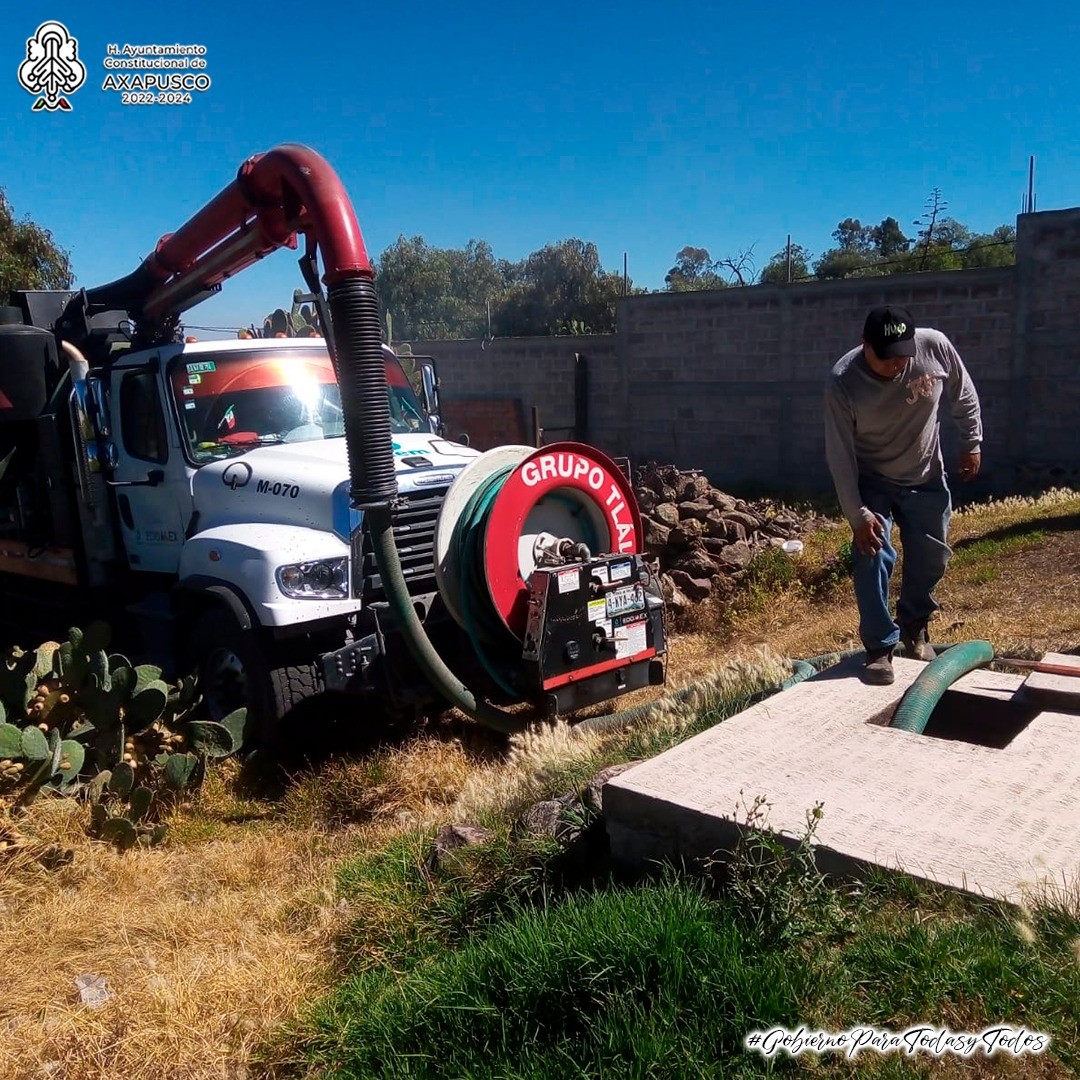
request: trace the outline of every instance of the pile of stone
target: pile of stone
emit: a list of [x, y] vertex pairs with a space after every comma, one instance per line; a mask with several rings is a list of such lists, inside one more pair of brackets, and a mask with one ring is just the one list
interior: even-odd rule
[[731, 595], [757, 553], [768, 547], [779, 547], [820, 525], [820, 518], [801, 518], [788, 509], [766, 501], [750, 503], [715, 488], [699, 470], [680, 470], [673, 466], [649, 462], [636, 472], [634, 490], [642, 513], [646, 556], [658, 564], [666, 600], [676, 612], [714, 596], [724, 600]]

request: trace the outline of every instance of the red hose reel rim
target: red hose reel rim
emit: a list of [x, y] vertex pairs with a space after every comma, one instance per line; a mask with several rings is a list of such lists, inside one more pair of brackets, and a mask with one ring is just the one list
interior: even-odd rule
[[545, 496], [561, 489], [584, 494], [599, 510], [608, 530], [608, 551], [592, 554], [635, 553], [642, 551], [643, 532], [640, 514], [630, 481], [612, 460], [594, 448], [573, 442], [561, 442], [544, 446], [531, 453], [512, 471], [503, 484], [489, 512], [484, 545], [484, 566], [488, 589], [493, 605], [508, 628], [520, 638], [524, 635], [527, 619], [527, 585], [521, 573], [517, 543], [529, 514]]

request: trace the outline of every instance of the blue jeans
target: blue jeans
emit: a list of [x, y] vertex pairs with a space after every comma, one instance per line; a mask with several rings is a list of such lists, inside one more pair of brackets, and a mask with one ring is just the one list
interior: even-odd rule
[[[854, 586], [860, 617], [859, 634], [865, 649], [881, 649], [895, 645], [900, 637], [900, 623], [907, 625], [923, 623], [938, 607], [931, 594], [943, 576], [952, 552], [946, 541], [951, 511], [951, 495], [944, 478], [913, 488], [899, 486], [883, 478], [862, 476], [860, 480], [860, 492], [864, 503], [885, 526], [885, 540], [882, 549], [872, 557], [853, 551]], [[903, 577], [897, 609], [897, 623], [889, 612], [889, 584], [897, 553], [891, 542], [891, 531], [894, 518], [899, 527], [904, 556]]]

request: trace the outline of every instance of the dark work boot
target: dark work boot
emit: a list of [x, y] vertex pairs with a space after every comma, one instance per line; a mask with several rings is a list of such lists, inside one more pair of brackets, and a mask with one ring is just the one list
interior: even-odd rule
[[935, 659], [936, 655], [929, 641], [927, 626], [927, 622], [924, 620], [920, 622], [909, 624], [901, 624], [901, 639], [907, 656], [912, 659], [924, 662], [929, 662]]
[[866, 661], [862, 677], [864, 682], [873, 685], [891, 685], [894, 681], [894, 673], [892, 663], [893, 647], [866, 651]]

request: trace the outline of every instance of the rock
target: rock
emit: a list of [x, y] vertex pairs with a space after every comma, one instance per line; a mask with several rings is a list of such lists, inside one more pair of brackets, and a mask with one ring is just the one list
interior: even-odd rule
[[682, 614], [693, 607], [693, 600], [675, 584], [670, 575], [664, 574], [661, 579], [665, 601], [670, 612], [674, 615]]
[[694, 500], [699, 499], [712, 488], [707, 478], [699, 474], [694, 475], [682, 476], [675, 487], [681, 500]]
[[732, 543], [737, 542], [746, 542], [748, 535], [745, 526], [738, 522], [725, 520], [724, 523], [724, 533], [728, 541]]
[[673, 502], [664, 502], [655, 506], [650, 515], [652, 519], [659, 523], [669, 527], [674, 527], [680, 524], [680, 519], [677, 505]]
[[644, 486], [653, 492], [658, 498], [659, 502], [676, 502], [678, 499], [678, 494], [675, 487], [667, 483], [659, 476], [655, 476], [648, 480]]
[[733, 574], [719, 573], [711, 579], [713, 597], [723, 601], [728, 599], [733, 596], [736, 590], [736, 582]]
[[471, 824], [453, 824], [441, 826], [434, 839], [432, 848], [425, 860], [425, 866], [430, 873], [436, 871], [446, 855], [461, 848], [481, 845], [488, 842], [494, 835], [490, 829]]
[[[675, 614], [706, 596], [725, 598], [733, 592], [736, 582], [746, 577], [746, 569], [756, 552], [827, 525], [812, 515], [802, 519], [782, 504], [766, 499], [747, 502], [710, 486], [708, 478], [696, 470], [680, 471], [676, 466], [650, 462], [637, 470], [635, 489], [645, 516], [645, 549], [664, 573], [664, 593]], [[676, 571], [685, 576], [671, 577]]]
[[720, 511], [714, 508], [710, 512], [705, 521], [705, 533], [707, 536], [727, 539], [727, 525]]
[[681, 521], [694, 520], [704, 523], [715, 509], [706, 499], [696, 501], [685, 501], [678, 504]]
[[686, 548], [691, 547], [700, 539], [704, 532], [704, 525], [699, 521], [691, 519], [681, 523], [670, 531], [669, 538], [669, 545], [674, 548]]
[[582, 793], [581, 797], [583, 805], [589, 810], [596, 814], [602, 814], [603, 810], [602, 791], [605, 783], [637, 765], [643, 763], [639, 760], [610, 766], [599, 771], [588, 783]]
[[721, 563], [727, 566], [742, 569], [749, 565], [753, 557], [753, 549], [744, 539], [728, 545], [718, 557]]
[[[670, 576], [677, 589], [683, 593], [689, 600], [698, 601], [706, 599], [711, 595], [712, 589], [711, 578], [694, 578], [684, 571], [675, 569], [671, 571]], [[675, 610], [679, 610], [672, 600], [672, 606]]]
[[668, 543], [671, 531], [670, 527], [659, 523], [646, 516], [643, 521], [645, 545], [650, 548], [661, 548]]
[[742, 525], [748, 533], [755, 531], [761, 527], [762, 523], [762, 519], [751, 513], [739, 510], [723, 511], [723, 516], [726, 521], [738, 523]]
[[761, 530], [765, 534], [774, 538], [778, 538], [782, 541], [791, 537], [796, 530], [774, 519], [764, 524]]
[[736, 505], [736, 500], [732, 497], [723, 492], [713, 488], [708, 491], [704, 496], [705, 500], [709, 502], [713, 507], [722, 510], [734, 510]]
[[554, 839], [562, 843], [568, 843], [580, 833], [580, 827], [566, 820], [566, 811], [578, 801], [572, 794], [556, 799], [545, 800], [534, 804], [523, 812], [513, 827], [513, 836], [517, 838], [525, 837]]
[[671, 571], [681, 571], [687, 573], [690, 577], [708, 579], [718, 571], [718, 563], [704, 549], [692, 549], [692, 550], [673, 556], [670, 561], [669, 566]]
[[642, 487], [635, 490], [635, 497], [642, 513], [647, 514], [661, 501], [659, 495], [651, 489], [646, 487]]

